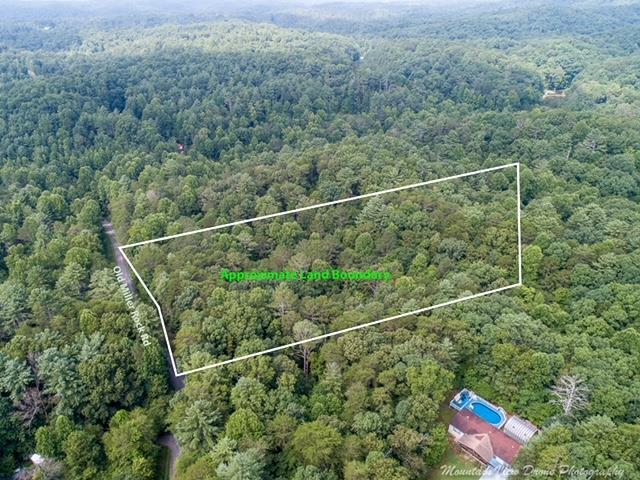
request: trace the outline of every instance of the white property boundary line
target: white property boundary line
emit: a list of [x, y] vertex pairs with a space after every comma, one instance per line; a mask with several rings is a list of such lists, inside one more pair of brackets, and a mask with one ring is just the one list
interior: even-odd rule
[[[517, 162], [461, 174], [417, 183], [352, 197], [294, 209], [276, 213], [181, 233], [129, 244], [118, 248], [145, 291], [149, 296], [158, 311], [173, 370], [177, 377], [221, 366], [299, 345], [319, 340], [405, 317], [415, 315], [458, 303], [514, 288], [523, 285], [522, 260], [521, 205], [520, 170], [520, 163]], [[295, 213], [377, 196], [385, 194], [448, 181], [504, 169], [511, 167], [516, 167], [518, 260], [518, 282], [510, 285], [430, 306], [343, 329], [303, 340], [245, 355], [183, 372], [178, 372], [161, 307], [124, 251], [125, 249], [215, 230]]]

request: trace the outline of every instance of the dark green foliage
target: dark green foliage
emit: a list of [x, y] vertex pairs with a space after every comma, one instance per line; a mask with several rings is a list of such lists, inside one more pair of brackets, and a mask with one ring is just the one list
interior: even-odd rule
[[0, 396], [0, 445], [2, 445], [2, 450], [0, 456], [0, 475], [9, 477], [20, 462], [22, 452], [22, 443], [23, 439], [19, 423], [12, 415], [11, 403], [6, 399]]

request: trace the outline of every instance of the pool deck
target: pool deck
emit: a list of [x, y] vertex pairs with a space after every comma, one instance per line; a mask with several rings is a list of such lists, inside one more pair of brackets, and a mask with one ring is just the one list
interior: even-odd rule
[[[491, 425], [499, 429], [505, 424], [508, 419], [508, 415], [504, 409], [489, 402], [472, 391], [467, 389], [463, 389], [450, 401], [450, 407], [458, 411], [468, 410], [478, 416]], [[475, 409], [474, 407], [475, 403], [481, 405], [487, 409], [492, 413], [499, 417], [499, 420], [493, 420], [482, 414], [482, 409]]]

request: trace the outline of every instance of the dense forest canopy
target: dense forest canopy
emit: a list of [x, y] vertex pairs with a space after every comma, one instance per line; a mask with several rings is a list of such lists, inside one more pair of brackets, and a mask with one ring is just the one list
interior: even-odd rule
[[[398, 480], [436, 478], [453, 450], [447, 438], [446, 403], [462, 385], [536, 424], [543, 431], [519, 454], [517, 466], [532, 465], [556, 478], [567, 478], [557, 467], [622, 472], [623, 478], [640, 478], [640, 186], [640, 5], [636, 2], [544, 1], [415, 5], [389, 4], [159, 5], [3, 4], [0, 28], [0, 478], [9, 478], [35, 451], [47, 459], [41, 467], [25, 469], [23, 478], [134, 480], [163, 478], [164, 451], [155, 440], [170, 431], [181, 447], [175, 479]], [[171, 375], [157, 311], [137, 283], [136, 308], [153, 341], [143, 345], [113, 272], [115, 242], [123, 244], [511, 162], [521, 162], [524, 285], [518, 289], [188, 376], [183, 389]], [[408, 198], [393, 208], [373, 202], [349, 228], [339, 225], [339, 215], [280, 222], [271, 232], [241, 229], [199, 245], [179, 241], [171, 248], [141, 248], [134, 255], [147, 281], [170, 300], [168, 320], [177, 352], [194, 365], [205, 365], [233, 351], [236, 355], [264, 349], [277, 335], [293, 338], [322, 330], [331, 324], [350, 325], [394, 305], [414, 305], [433, 295], [432, 287], [464, 291], [514, 270], [503, 258], [492, 258], [490, 266], [474, 260], [513, 248], [513, 228], [499, 221], [500, 207], [513, 213], [513, 176], [505, 173], [459, 189], [450, 201]], [[384, 266], [397, 274], [392, 293], [364, 307], [306, 294], [304, 287], [249, 290], [250, 301], [201, 274], [215, 259], [244, 267], [275, 252], [285, 261]], [[588, 400], [568, 407], [555, 404], [553, 389], [569, 377], [578, 379]], [[492, 224], [471, 248], [459, 238], [475, 221]], [[499, 205], [480, 208], [478, 201], [490, 189]], [[457, 261], [464, 263], [466, 275], [446, 275]], [[273, 318], [290, 330], [269, 331]]]
[[[203, 367], [212, 362], [199, 353], [204, 350], [221, 362], [248, 352], [257, 345], [260, 350], [275, 347], [516, 284], [518, 280], [516, 165], [512, 165], [488, 172], [310, 210], [165, 240], [128, 248], [127, 253], [160, 305], [171, 332], [178, 332], [174, 347], [179, 371]], [[342, 167], [333, 176], [330, 165], [309, 166], [313, 171], [300, 171], [300, 181], [315, 193], [289, 200], [288, 205], [319, 204], [372, 190], [368, 174], [358, 176]], [[255, 186], [266, 193], [247, 214], [271, 215], [280, 212], [279, 184], [271, 181]], [[260, 283], [229, 280], [228, 272], [296, 272], [297, 281]], [[225, 201], [221, 196], [213, 200], [206, 218], [226, 220], [229, 207], [241, 197], [233, 191]], [[334, 272], [380, 272], [380, 279], [344, 281], [334, 278]], [[148, 240], [149, 223], [138, 222], [129, 229], [129, 238], [135, 242]], [[326, 282], [312, 277], [327, 271]], [[322, 172], [316, 179], [311, 173], [316, 169]]]

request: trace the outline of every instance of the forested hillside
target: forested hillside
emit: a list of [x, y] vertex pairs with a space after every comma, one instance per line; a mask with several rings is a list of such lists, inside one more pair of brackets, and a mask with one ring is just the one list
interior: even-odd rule
[[[361, 5], [268, 8], [219, 16], [136, 14], [135, 20], [105, 12], [39, 17], [33, 10], [0, 20], [0, 478], [9, 478], [36, 451], [50, 460], [36, 472], [30, 469], [24, 478], [132, 480], [163, 479], [159, 433], [172, 431], [182, 449], [176, 480], [402, 480], [435, 478], [450, 448], [444, 407], [457, 387], [465, 386], [541, 427], [542, 433], [519, 455], [518, 464], [554, 472], [546, 478], [568, 478], [557, 467], [621, 471], [624, 479], [640, 477], [640, 3], [540, 2], [451, 8]], [[138, 284], [141, 317], [153, 340], [143, 346], [112, 270], [116, 261], [102, 222], [112, 222], [119, 242], [125, 244], [512, 162], [521, 162], [524, 287], [311, 344], [189, 375], [183, 390], [172, 390], [158, 314]], [[348, 326], [395, 306], [423, 305], [437, 287], [463, 292], [513, 274], [514, 266], [495, 253], [492, 269], [478, 260], [491, 254], [478, 245], [469, 250], [457, 238], [466, 235], [498, 252], [511, 252], [513, 227], [497, 221], [502, 209], [513, 214], [513, 172], [505, 171], [459, 189], [452, 201], [407, 199], [395, 210], [373, 202], [354, 228], [341, 230], [336, 218], [321, 217], [313, 233], [292, 222], [270, 232], [235, 231], [237, 239], [221, 238], [200, 249], [185, 241], [165, 250], [144, 247], [134, 254], [145, 278], [171, 301], [167, 319], [177, 353], [197, 366], [266, 348], [274, 336], [295, 337], [294, 325], [315, 333], [329, 325]], [[305, 290], [254, 289], [248, 302], [199, 274], [215, 260], [246, 266], [266, 244], [283, 265], [292, 257], [305, 266], [329, 264], [339, 256], [342, 266], [382, 266], [394, 272], [393, 293], [382, 288], [384, 302], [367, 306], [307, 297]], [[589, 400], [568, 412], [555, 403], [551, 388], [568, 375], [581, 379]], [[493, 223], [483, 239], [468, 232], [479, 221]], [[158, 266], [159, 253], [190, 261], [181, 268], [176, 261]], [[498, 192], [490, 209], [476, 204], [489, 191]], [[457, 261], [466, 267], [467, 275], [446, 277]], [[275, 318], [290, 331], [268, 330]], [[543, 100], [545, 89], [559, 94]]]

